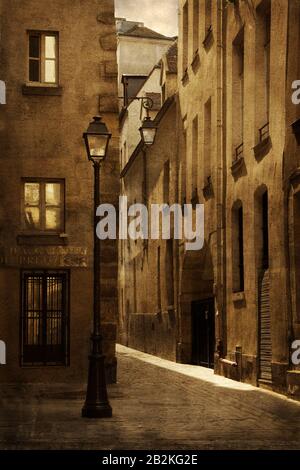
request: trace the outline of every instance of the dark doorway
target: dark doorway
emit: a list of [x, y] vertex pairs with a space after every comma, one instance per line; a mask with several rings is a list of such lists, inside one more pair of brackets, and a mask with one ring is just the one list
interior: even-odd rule
[[33, 271], [22, 271], [22, 341], [21, 348], [22, 354], [21, 358], [24, 365], [44, 364], [47, 365], [68, 365], [69, 361], [69, 330], [68, 307], [68, 291], [69, 277], [68, 272], [62, 271], [54, 271], [37, 270]]
[[213, 368], [214, 366], [215, 333], [215, 323], [214, 300], [213, 298], [205, 300], [197, 301], [192, 302], [192, 306], [191, 310], [192, 316], [192, 364], [199, 365], [204, 367]]

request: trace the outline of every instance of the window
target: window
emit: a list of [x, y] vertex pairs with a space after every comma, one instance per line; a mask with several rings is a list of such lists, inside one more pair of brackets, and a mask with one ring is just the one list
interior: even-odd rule
[[269, 266], [269, 226], [268, 191], [265, 185], [263, 185], [256, 190], [254, 202], [255, 202], [255, 242], [256, 260], [256, 264], [258, 271], [259, 275], [261, 275], [262, 271], [267, 270]]
[[[299, 1], [296, 5], [296, 6], [298, 10], [296, 14], [297, 22], [297, 28], [294, 28], [299, 31], [298, 32], [297, 43], [298, 47], [295, 48], [297, 52], [300, 50], [300, 4]], [[297, 53], [297, 66], [298, 70], [297, 77], [300, 77], [300, 54]]]
[[269, 192], [265, 191], [262, 197], [262, 223], [263, 245], [263, 252], [262, 265], [263, 269], [268, 269], [269, 267], [269, 239], [268, 218], [268, 193]]
[[233, 145], [233, 161], [237, 160], [243, 156], [243, 133], [244, 101], [244, 30], [242, 29], [238, 34], [232, 44], [232, 127], [233, 133], [232, 137]]
[[164, 163], [163, 180], [163, 203], [168, 204], [169, 204], [170, 200], [170, 162], [169, 160]]
[[29, 32], [29, 82], [47, 84], [54, 84], [58, 83], [58, 35], [55, 33]]
[[205, 0], [205, 35], [206, 35], [211, 31], [212, 27], [212, 0]]
[[182, 39], [183, 43], [182, 45], [183, 49], [182, 60], [182, 68], [183, 66], [182, 75], [184, 76], [187, 71], [188, 63], [188, 50], [189, 46], [188, 41], [189, 38], [188, 29], [189, 24], [188, 19], [188, 0], [187, 0], [183, 8], [183, 30]]
[[166, 85], [165, 82], [162, 86], [162, 103], [163, 105], [166, 100]]
[[199, 0], [194, 0], [193, 5], [193, 51], [194, 55], [198, 52], [199, 44]]
[[294, 279], [293, 286], [294, 284], [295, 308], [295, 320], [300, 324], [300, 241], [299, 237], [300, 229], [300, 192], [298, 191], [294, 193], [292, 201], [293, 205], [292, 213], [291, 236], [292, 241], [291, 245], [292, 251], [291, 256], [294, 266]]
[[212, 116], [211, 111], [211, 99], [210, 97], [206, 103], [205, 102], [204, 109], [204, 156], [203, 154], [204, 162], [204, 185], [205, 187], [211, 174], [211, 120]]
[[166, 249], [165, 268], [166, 278], [167, 302], [167, 306], [169, 307], [174, 305], [174, 271], [173, 273], [174, 267], [173, 245], [173, 240], [171, 239], [167, 240]]
[[123, 166], [125, 166], [127, 162], [128, 158], [127, 151], [127, 142], [125, 141], [123, 145]]
[[59, 233], [64, 232], [64, 181], [60, 180], [43, 180], [30, 179], [23, 181], [23, 212], [22, 210], [23, 226], [24, 230], [34, 232]]
[[134, 289], [133, 296], [133, 300], [134, 306], [133, 304], [134, 312], [135, 313], [137, 313], [137, 276], [137, 271], [136, 260], [134, 257], [133, 262], [133, 291]]
[[244, 255], [243, 232], [243, 209], [242, 205], [239, 200], [234, 206], [232, 212], [232, 264], [233, 292], [240, 292], [244, 291]]
[[180, 172], [181, 192], [181, 202], [182, 204], [186, 203], [187, 193], [187, 132], [185, 128], [182, 133], [181, 147], [182, 153], [182, 158], [180, 162]]
[[271, 4], [270, 0], [264, 0], [257, 9], [256, 36], [256, 124], [258, 132], [257, 140], [261, 141], [265, 139], [269, 136], [269, 128], [268, 124], [269, 120], [270, 90], [270, 55], [271, 23]]
[[198, 134], [198, 116], [196, 116], [193, 121], [192, 140], [192, 180], [192, 198], [196, 197], [198, 184], [198, 143], [199, 139]]
[[162, 308], [162, 304], [161, 287], [161, 249], [159, 246], [157, 249], [157, 306], [158, 312], [161, 312]]
[[66, 271], [22, 271], [21, 297], [22, 309], [21, 326], [22, 330], [21, 341], [21, 365], [27, 365], [41, 364], [46, 365], [68, 365], [69, 361], [69, 314], [68, 310], [69, 294], [69, 273]]
[[270, 81], [270, 51], [271, 27], [271, 23], [270, 12], [268, 12], [264, 17], [264, 50], [265, 72], [265, 85], [266, 107], [267, 119], [269, 122], [269, 115]]

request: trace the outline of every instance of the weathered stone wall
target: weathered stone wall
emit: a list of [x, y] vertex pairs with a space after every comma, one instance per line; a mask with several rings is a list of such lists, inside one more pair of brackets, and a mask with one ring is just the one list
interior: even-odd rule
[[[205, 217], [205, 243], [201, 252], [187, 252], [182, 244], [179, 248], [180, 266], [178, 276], [178, 308], [181, 318], [181, 328], [178, 339], [178, 361], [191, 362], [192, 340], [191, 302], [215, 297], [215, 310], [220, 312], [215, 321], [220, 321], [222, 311], [222, 267], [221, 263], [222, 243], [221, 205], [222, 201], [222, 139], [221, 62], [220, 47], [222, 28], [221, 20], [221, 1], [213, 1], [211, 13], [211, 32], [206, 31], [205, 8], [205, 0], [199, 2], [198, 47], [195, 45], [193, 28], [194, 22], [194, 12], [192, 2], [188, 2], [188, 9], [186, 21], [183, 12], [185, 1], [180, 1], [178, 56], [179, 118], [184, 135], [179, 135], [179, 163], [180, 167], [179, 180], [180, 201], [204, 203]], [[211, 110], [210, 119], [205, 116], [205, 109], [210, 100]], [[216, 339], [221, 339], [221, 324], [216, 325]], [[209, 138], [207, 123], [210, 127], [210, 149], [204, 144]], [[198, 119], [197, 137], [193, 130], [195, 119]], [[194, 148], [196, 138], [198, 142], [198, 150]]]
[[[269, 248], [270, 304], [272, 357], [272, 380], [274, 388], [281, 389], [285, 387], [285, 374], [289, 360], [286, 280], [284, 238], [284, 194], [282, 188], [282, 170], [285, 135], [286, 73], [287, 22], [288, 2], [279, 0], [271, 0], [270, 92], [269, 97], [269, 126], [270, 138], [259, 144], [258, 117], [265, 111], [261, 109], [265, 105], [259, 93], [263, 90], [256, 88], [262, 70], [257, 61], [257, 34], [258, 22], [255, 8], [263, 2], [245, 2], [227, 7], [227, 34], [225, 63], [226, 91], [226, 162], [227, 168], [226, 229], [227, 327], [227, 358], [236, 363], [237, 355], [242, 354], [239, 375], [242, 380], [256, 384], [258, 379], [259, 355], [259, 307], [258, 287], [260, 272], [260, 247], [259, 234], [261, 229], [256, 199], [264, 188], [268, 190], [269, 216]], [[233, 42], [242, 28], [244, 36], [244, 66], [243, 145], [243, 161], [233, 165], [233, 138], [234, 90], [232, 80]], [[244, 288], [242, 293], [235, 294], [233, 282], [233, 226], [232, 209], [237, 200], [243, 204], [244, 268]], [[231, 367], [224, 363], [221, 367], [223, 373], [230, 376], [234, 373]]]
[[[93, 167], [87, 160], [82, 135], [94, 115], [101, 114], [113, 136], [110, 144], [108, 158], [103, 165], [101, 177], [101, 196], [103, 201], [117, 204], [119, 188], [116, 43], [113, 0], [67, 0], [63, 2], [59, 0], [44, 1], [30, 0], [25, 2], [3, 0], [3, 19], [0, 58], [0, 75], [7, 83], [7, 105], [0, 108], [0, 150], [1, 154], [0, 191], [1, 205], [0, 212], [1, 276], [0, 289], [0, 326], [1, 338], [7, 343], [7, 366], [1, 369], [0, 381], [39, 382], [82, 382], [86, 380], [87, 363], [93, 308], [92, 290], [93, 232]], [[24, 268], [63, 268], [70, 269], [70, 367], [52, 367], [20, 368], [20, 270]], [[21, 181], [23, 177], [65, 178], [65, 217], [67, 238], [64, 247], [41, 245], [37, 236], [24, 246], [22, 239], [18, 238], [21, 232]], [[59, 91], [55, 97], [40, 93], [36, 95], [28, 86], [25, 95], [22, 87], [27, 81], [28, 30], [55, 31], [59, 33]], [[109, 379], [116, 380], [115, 344], [117, 311], [117, 246], [115, 242], [103, 242], [101, 262], [102, 312], [104, 343]]]
[[[292, 94], [296, 91], [293, 82], [300, 79], [300, 64], [297, 52], [300, 46], [299, 24], [300, 10], [300, 3], [293, 1], [289, 2], [288, 21], [289, 28], [288, 41], [286, 97], [286, 138], [283, 165], [284, 182], [283, 180], [285, 212], [284, 224], [285, 230], [285, 245], [287, 269], [289, 274], [287, 281], [288, 336], [289, 346], [296, 340], [300, 340], [300, 314], [299, 291], [300, 274], [299, 243], [299, 228], [300, 214], [299, 210], [300, 180], [300, 154], [299, 150], [300, 136], [299, 129], [300, 105], [292, 102]], [[290, 369], [287, 376], [288, 393], [299, 398], [300, 394], [300, 381], [299, 364], [290, 364]]]
[[119, 97], [123, 96], [123, 87], [121, 81], [123, 74], [135, 74], [148, 75], [152, 69], [160, 60], [163, 55], [168, 49], [172, 45], [173, 39], [154, 39], [138, 37], [131, 37], [124, 35], [118, 35], [118, 50], [117, 48], [119, 83]]
[[[174, 271], [175, 243], [167, 248], [167, 240], [153, 240], [150, 236], [149, 240], [123, 240], [122, 256], [120, 266], [120, 309], [122, 313], [120, 318], [119, 333], [121, 342], [131, 347], [172, 360], [176, 360], [176, 314], [174, 306]], [[151, 222], [151, 204], [174, 203], [176, 196], [176, 174], [177, 162], [176, 141], [173, 134], [176, 129], [176, 103], [172, 102], [159, 123], [156, 139], [152, 147], [140, 151], [123, 178], [122, 191], [128, 198], [128, 206], [135, 203], [143, 203], [147, 205], [149, 213], [149, 231]]]

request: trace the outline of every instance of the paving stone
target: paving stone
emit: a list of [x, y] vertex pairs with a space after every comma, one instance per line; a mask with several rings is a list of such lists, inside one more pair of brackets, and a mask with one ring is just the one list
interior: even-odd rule
[[170, 449], [174, 450], [187, 449], [300, 449], [300, 404], [280, 395], [213, 375], [213, 371], [195, 366], [177, 364], [123, 347], [118, 345], [118, 384], [109, 386], [109, 394], [113, 412], [113, 419], [89, 420], [80, 418], [84, 395], [83, 387], [28, 385], [23, 387], [1, 386], [0, 415], [0, 449], [9, 449]]

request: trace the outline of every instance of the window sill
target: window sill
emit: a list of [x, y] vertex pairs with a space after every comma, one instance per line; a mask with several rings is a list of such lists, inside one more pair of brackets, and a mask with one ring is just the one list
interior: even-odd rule
[[237, 367], [237, 362], [228, 360], [229, 359], [221, 358], [220, 357], [219, 361], [224, 364], [234, 367]]
[[232, 297], [233, 303], [240, 303], [245, 302], [245, 292], [243, 291], [239, 291], [241, 292], [234, 292], [232, 293]]
[[17, 236], [17, 241], [18, 245], [40, 246], [55, 245], [63, 246], [68, 244], [68, 236], [65, 234], [46, 234], [42, 233], [38, 234], [39, 233], [33, 234], [24, 234], [24, 233]]
[[255, 157], [258, 161], [265, 157], [268, 153], [270, 150], [272, 146], [272, 144], [270, 136], [267, 137], [260, 142], [253, 148]]
[[242, 169], [244, 165], [244, 157], [242, 156], [236, 159], [232, 162], [231, 171], [234, 176], [238, 175]]
[[186, 69], [181, 80], [183, 85], [185, 86], [188, 83], [189, 79], [188, 70]]
[[194, 55], [194, 57], [192, 61], [191, 66], [193, 70], [194, 73], [196, 73], [200, 66], [200, 58], [198, 50], [197, 50]]
[[207, 31], [206, 35], [203, 42], [203, 45], [206, 50], [210, 49], [211, 46], [213, 42], [213, 34], [212, 27], [210, 26]]
[[48, 85], [40, 84], [42, 85], [30, 84], [24, 84], [22, 87], [22, 94], [25, 95], [47, 96], [61, 96], [64, 89], [60, 86], [54, 85]]

